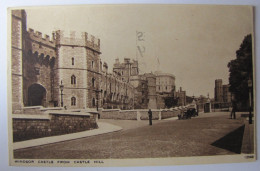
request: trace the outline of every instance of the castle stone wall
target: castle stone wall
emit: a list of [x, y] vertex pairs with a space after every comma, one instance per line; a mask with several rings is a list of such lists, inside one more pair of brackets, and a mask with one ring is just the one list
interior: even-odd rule
[[89, 115], [57, 114], [51, 114], [51, 115], [50, 119], [46, 118], [35, 118], [31, 117], [31, 118], [26, 117], [22, 118], [13, 118], [13, 140], [14, 142], [21, 141], [38, 138], [51, 136], [60, 135], [78, 132], [84, 131], [97, 128], [96, 119], [95, 115], [91, 114]]
[[[59, 106], [61, 103], [60, 89], [59, 87], [61, 83], [61, 80], [64, 86], [63, 97], [63, 101], [64, 105], [68, 108], [86, 108], [86, 99], [87, 89], [86, 84], [87, 80], [87, 68], [86, 49], [83, 47], [75, 47], [71, 45], [59, 45], [57, 51], [57, 63], [54, 68], [55, 72], [55, 80], [54, 84], [55, 90], [55, 95], [57, 98]], [[76, 97], [76, 101], [75, 105], [71, 103], [71, 99], [72, 97]], [[75, 83], [72, 83], [72, 79], [73, 75], [75, 78]]]
[[162, 111], [161, 112], [161, 119], [165, 119], [173, 117], [177, 117], [180, 113], [180, 111], [178, 110], [164, 110]]
[[12, 13], [12, 30], [11, 43], [12, 48], [11, 51], [12, 59], [11, 57], [12, 63], [12, 70], [11, 68], [12, 76], [12, 112], [15, 113], [19, 113], [21, 109], [23, 106], [23, 92], [22, 87], [23, 83], [22, 72], [23, 50], [23, 34], [26, 28], [26, 15], [24, 11], [22, 10], [13, 10]]

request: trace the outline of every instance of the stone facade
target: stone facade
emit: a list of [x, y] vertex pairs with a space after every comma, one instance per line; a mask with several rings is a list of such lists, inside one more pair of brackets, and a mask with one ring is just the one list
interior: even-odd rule
[[178, 105], [181, 106], [186, 106], [187, 103], [186, 98], [186, 91], [183, 91], [182, 88], [181, 86], [178, 92], [176, 92], [176, 96], [178, 97]]
[[222, 79], [219, 79], [215, 80], [215, 92], [214, 97], [215, 95], [214, 100], [215, 100], [214, 102], [215, 108], [229, 107], [231, 104], [232, 99], [232, 95], [230, 91], [229, 90], [229, 86], [231, 85], [223, 85], [222, 83]]
[[[102, 110], [100, 114], [102, 119], [108, 119], [125, 120], [148, 120], [148, 110], [143, 109], [129, 110], [110, 109], [104, 109], [106, 110]], [[177, 117], [180, 112], [180, 110], [171, 109], [173, 110], [167, 109], [159, 110], [157, 109], [153, 109], [152, 111], [153, 119], [155, 120], [159, 120], [173, 117]]]
[[62, 114], [50, 114], [50, 118], [33, 118], [33, 116], [31, 116], [27, 118], [23, 116], [23, 118], [13, 118], [13, 140], [14, 142], [21, 141], [38, 138], [65, 134], [72, 133], [94, 129], [98, 127], [96, 121], [96, 116], [92, 114], [88, 115], [78, 115], [74, 113], [72, 114], [64, 114], [60, 113]]
[[106, 109], [115, 109], [113, 108], [122, 109], [133, 109], [134, 105], [134, 87], [129, 83], [125, 81], [127, 80], [122, 79], [121, 75], [116, 72], [110, 73], [107, 72], [108, 68], [106, 63], [104, 63], [102, 73], [101, 71], [100, 90], [100, 97], [101, 106]]
[[129, 58], [124, 58], [124, 62], [122, 63], [120, 63], [119, 59], [116, 59], [114, 64], [113, 67], [113, 72], [115, 72], [122, 76], [121, 77], [123, 81], [130, 82], [130, 80], [132, 76], [136, 76], [139, 75], [138, 61], [136, 60], [132, 60], [131, 62]]
[[148, 108], [151, 109], [157, 109], [157, 101], [156, 86], [156, 78], [154, 74], [150, 73], [146, 74], [143, 75], [145, 76], [147, 80], [148, 94], [148, 98], [147, 96], [148, 102]]
[[12, 13], [12, 29], [11, 42], [12, 44], [11, 53], [12, 59], [11, 57], [12, 63], [11, 69], [12, 79], [12, 88], [13, 86], [12, 93], [12, 112], [15, 113], [19, 113], [23, 106], [23, 89], [22, 91], [23, 83], [23, 74], [22, 76], [23, 70], [23, 50], [24, 38], [26, 31], [26, 15], [25, 11], [19, 10], [14, 10]]
[[145, 76], [143, 75], [139, 75], [137, 76], [132, 76], [130, 80], [130, 82], [134, 87], [135, 90], [134, 95], [134, 109], [147, 109], [148, 107], [148, 82]]
[[[113, 108], [131, 109], [133, 106], [134, 91], [132, 86], [121, 75], [116, 72], [111, 74], [107, 72], [107, 64], [103, 68], [100, 56], [100, 40], [85, 32], [79, 33], [73, 31], [69, 32], [58, 30], [53, 32], [52, 37], [45, 35], [43, 36], [41, 32], [26, 28], [26, 12], [23, 10], [13, 10], [12, 13], [12, 105], [13, 113], [22, 113], [23, 107], [32, 106], [57, 107], [58, 105], [67, 109], [90, 108], [102, 107]], [[128, 75], [127, 71], [125, 74]]]
[[199, 111], [200, 112], [204, 111], [205, 105], [207, 103], [208, 99], [206, 96], [200, 95], [197, 99], [196, 103], [197, 107], [198, 105]]
[[223, 92], [222, 79], [218, 79], [216, 80], [215, 81], [215, 102], [222, 103], [223, 101]]
[[149, 108], [153, 109], [157, 109], [157, 105], [156, 84], [156, 77], [155, 75], [151, 73], [139, 74], [138, 61], [134, 60], [131, 61], [129, 58], [124, 58], [124, 62], [120, 63], [119, 59], [116, 59], [113, 68], [114, 73], [119, 74], [122, 80], [130, 83], [134, 88], [134, 109], [145, 109]]
[[156, 79], [156, 92], [161, 94], [166, 93], [171, 93], [173, 90], [175, 93], [176, 89], [175, 80], [175, 76], [171, 74], [167, 73], [163, 73], [158, 71], [156, 73], [155, 71]]
[[85, 32], [80, 33], [72, 31], [68, 32], [60, 30], [54, 31], [52, 36], [44, 35], [41, 32], [26, 28], [26, 12], [23, 10], [12, 10], [12, 99], [13, 113], [22, 113], [24, 107], [31, 106], [58, 107], [63, 107], [66, 109], [83, 109], [87, 108], [124, 109], [145, 108], [158, 109], [158, 92], [163, 93], [168, 93], [175, 89], [175, 78], [172, 74], [159, 73], [155, 74], [149, 73], [143, 74], [139, 74], [138, 61], [126, 57], [122, 63], [116, 58], [112, 73], [108, 73], [108, 67], [106, 63], [101, 61], [100, 41], [99, 39]]
[[[157, 103], [157, 108], [162, 109], [166, 108], [165, 103], [165, 98], [169, 97], [174, 96], [176, 96], [176, 92], [175, 77], [174, 75], [167, 73], [163, 73], [159, 71], [157, 71], [155, 72], [156, 78], [156, 85]], [[173, 98], [175, 97], [171, 97]]]
[[[54, 91], [55, 91], [54, 96], [56, 97], [55, 101], [58, 101], [58, 104], [61, 104], [60, 88], [61, 82], [64, 86], [63, 91], [63, 105], [69, 108], [91, 108], [93, 107], [91, 99], [97, 97], [95, 92], [99, 87], [99, 80], [100, 74], [99, 70], [100, 52], [100, 40], [95, 38], [95, 37], [84, 32], [79, 35], [75, 32], [71, 32], [67, 33], [63, 31], [55, 31], [56, 38], [57, 54], [57, 61], [54, 68], [55, 72]], [[94, 85], [92, 85], [92, 80], [94, 80]]]
[[231, 93], [229, 90], [230, 85], [223, 85], [223, 102], [226, 103], [231, 103], [232, 98]]

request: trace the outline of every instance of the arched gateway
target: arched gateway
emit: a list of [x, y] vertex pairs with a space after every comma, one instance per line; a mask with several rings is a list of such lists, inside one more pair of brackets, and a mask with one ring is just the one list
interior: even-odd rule
[[46, 107], [46, 90], [42, 85], [35, 83], [36, 84], [32, 84], [28, 89], [28, 105], [31, 106], [42, 106]]

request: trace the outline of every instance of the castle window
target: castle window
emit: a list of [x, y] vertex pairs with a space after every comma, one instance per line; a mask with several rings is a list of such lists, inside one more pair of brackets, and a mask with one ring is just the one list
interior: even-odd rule
[[95, 78], [92, 78], [92, 87], [95, 87]]
[[73, 97], [71, 99], [71, 106], [76, 106], [76, 99], [77, 98]]
[[166, 85], [166, 89], [167, 91], [167, 87]]
[[144, 99], [142, 99], [142, 103], [144, 103]]
[[34, 70], [36, 75], [40, 75], [40, 68], [36, 67], [34, 67]]
[[76, 84], [76, 79], [75, 75], [72, 75], [71, 78], [71, 84]]
[[92, 105], [94, 108], [95, 104], [95, 98], [93, 98], [92, 101]]
[[94, 68], [94, 61], [92, 61], [91, 64], [91, 68]]
[[72, 57], [72, 65], [74, 65], [74, 57]]

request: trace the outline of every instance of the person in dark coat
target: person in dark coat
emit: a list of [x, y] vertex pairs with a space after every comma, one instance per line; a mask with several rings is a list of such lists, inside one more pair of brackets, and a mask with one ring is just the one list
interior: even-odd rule
[[235, 101], [233, 101], [232, 104], [231, 119], [234, 118], [232, 119], [236, 119], [236, 117], [237, 105]]
[[199, 106], [200, 105], [196, 104], [196, 114], [198, 117], [199, 113]]
[[149, 121], [149, 125], [152, 125], [152, 112], [150, 108], [148, 112]]

